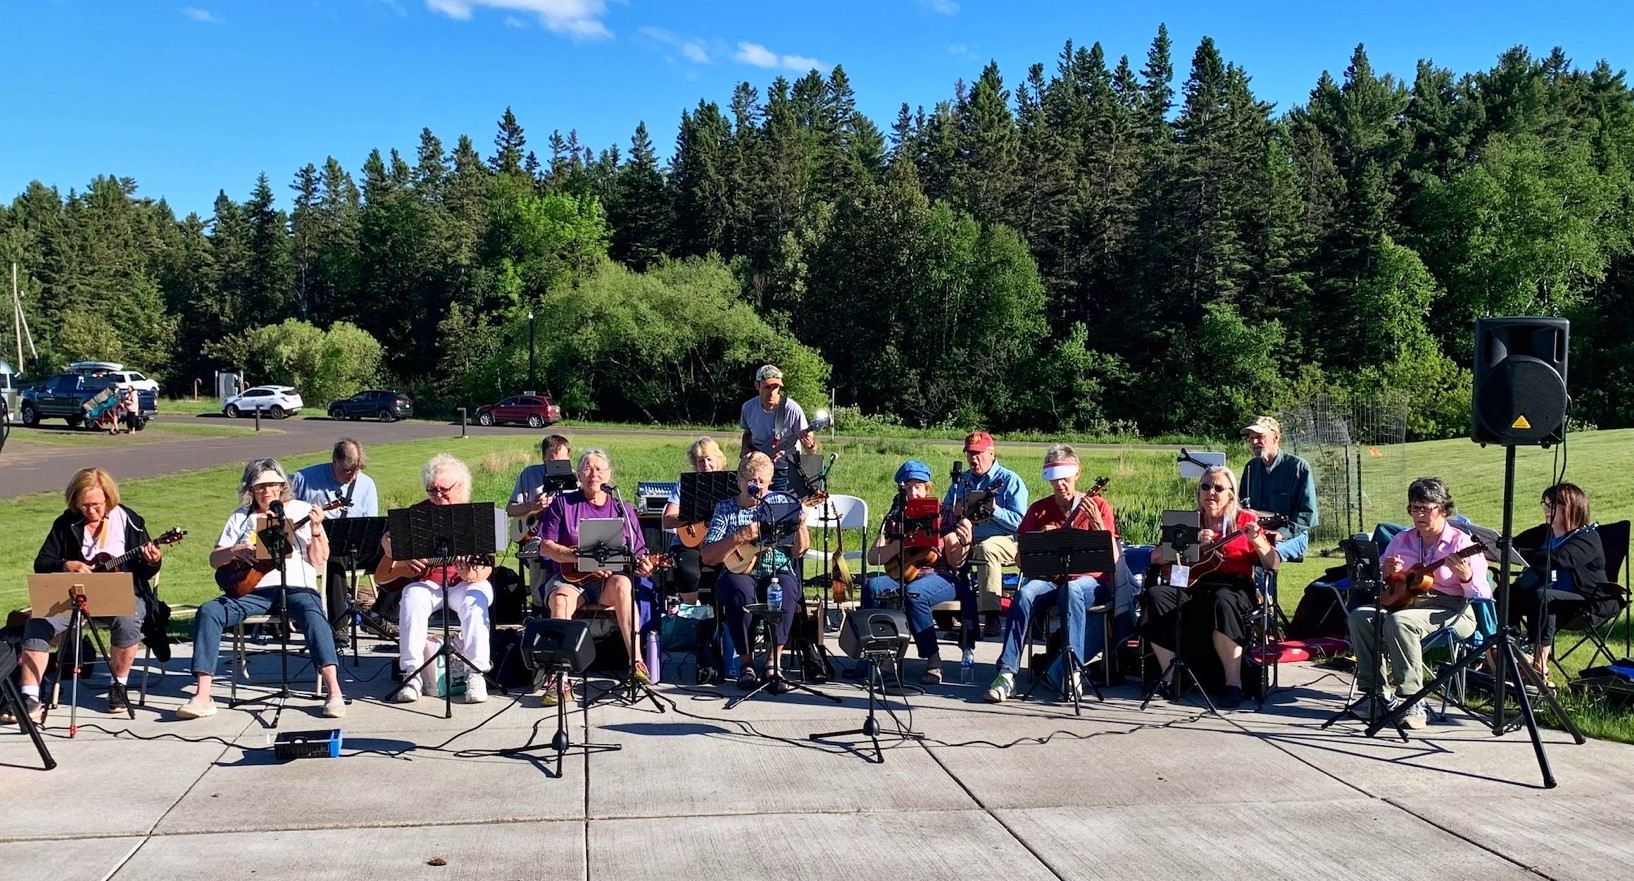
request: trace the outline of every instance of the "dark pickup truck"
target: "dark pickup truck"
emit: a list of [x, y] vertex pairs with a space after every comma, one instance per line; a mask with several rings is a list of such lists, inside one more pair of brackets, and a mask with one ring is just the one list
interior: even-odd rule
[[[87, 419], [85, 403], [117, 385], [117, 380], [109, 377], [98, 377], [62, 372], [20, 393], [19, 416], [24, 425], [37, 427], [43, 419], [62, 418], [72, 427], [77, 427]], [[151, 391], [136, 391], [139, 413], [127, 414], [124, 420], [125, 425], [138, 431], [157, 413], [157, 397]]]

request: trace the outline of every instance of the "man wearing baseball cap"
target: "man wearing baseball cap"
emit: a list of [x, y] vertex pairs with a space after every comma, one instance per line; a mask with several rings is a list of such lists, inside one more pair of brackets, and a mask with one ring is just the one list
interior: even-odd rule
[[757, 396], [746, 401], [741, 408], [740, 426], [743, 430], [740, 457], [754, 451], [765, 453], [772, 460], [774, 469], [771, 491], [784, 491], [788, 489], [788, 469], [794, 462], [796, 448], [814, 452], [817, 448], [817, 439], [801, 406], [784, 394], [783, 372], [775, 365], [767, 364], [760, 367], [755, 374]]
[[1242, 429], [1241, 434], [1248, 442], [1254, 455], [1241, 472], [1239, 496], [1242, 507], [1281, 515], [1289, 519], [1289, 524], [1278, 530], [1277, 553], [1284, 561], [1302, 559], [1308, 546], [1309, 532], [1318, 523], [1315, 479], [1308, 462], [1302, 458], [1280, 450], [1280, 423], [1271, 416], [1260, 416]]
[[[966, 436], [963, 449], [969, 469], [948, 488], [943, 504], [952, 508], [961, 528], [968, 531], [974, 544], [971, 553], [980, 610], [983, 618], [983, 636], [998, 636], [1002, 593], [1002, 566], [1014, 564], [1017, 552], [1016, 531], [1028, 506], [1028, 490], [1018, 475], [997, 463], [993, 439], [986, 431], [975, 431]], [[990, 503], [981, 512], [971, 511], [966, 503], [971, 492], [987, 492]], [[971, 521], [973, 513], [980, 522]]]

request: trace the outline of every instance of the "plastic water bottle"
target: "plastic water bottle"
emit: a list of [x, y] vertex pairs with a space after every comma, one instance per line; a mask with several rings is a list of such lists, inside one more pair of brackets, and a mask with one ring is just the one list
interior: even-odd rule
[[769, 612], [781, 612], [783, 608], [783, 594], [780, 582], [774, 579], [769, 585], [767, 591], [767, 607]]
[[659, 633], [650, 630], [645, 638], [646, 664], [651, 682], [657, 685], [660, 681], [660, 661], [661, 655]]
[[960, 681], [961, 685], [973, 685], [975, 680], [974, 668], [975, 666], [973, 649], [967, 647], [963, 652], [960, 667]]

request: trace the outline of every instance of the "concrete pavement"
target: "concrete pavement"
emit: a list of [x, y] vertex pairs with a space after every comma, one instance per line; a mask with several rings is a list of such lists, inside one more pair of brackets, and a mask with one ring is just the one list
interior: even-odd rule
[[[797, 879], [1359, 878], [1612, 879], [1634, 858], [1634, 747], [1598, 742], [1576, 747], [1561, 732], [1544, 732], [1560, 788], [1544, 791], [1524, 733], [1499, 738], [1456, 714], [1403, 743], [1362, 737], [1359, 722], [1319, 730], [1349, 685], [1340, 676], [1298, 664], [1283, 667], [1284, 690], [1265, 708], [1212, 717], [1193, 705], [1158, 703], [1141, 713], [1133, 685], [1112, 689], [1105, 703], [1087, 702], [1081, 717], [1053, 699], [991, 706], [978, 701], [998, 646], [982, 643], [979, 686], [943, 685], [892, 708], [925, 739], [885, 738], [884, 763], [876, 764], [862, 737], [811, 742], [811, 732], [860, 726], [866, 695], [848, 682], [823, 685], [843, 706], [806, 696], [758, 697], [729, 712], [721, 704], [737, 690], [658, 685], [666, 710], [603, 704], [569, 715], [573, 739], [623, 744], [623, 751], [568, 757], [562, 779], [551, 778], [539, 757], [497, 755], [500, 748], [549, 743], [555, 716], [532, 695], [517, 701], [497, 693], [484, 705], [454, 704], [454, 720], [443, 720], [440, 699], [404, 706], [384, 703], [392, 655], [383, 644], [343, 671], [352, 703], [342, 758], [277, 763], [269, 753], [266, 711], [226, 710], [209, 719], [177, 723], [172, 712], [192, 688], [179, 656], [134, 723], [99, 713], [100, 698], [81, 712], [78, 738], [66, 739], [67, 707], [47, 721], [59, 769], [43, 772], [31, 744], [12, 727], [0, 733], [0, 879], [436, 878]], [[295, 699], [283, 715], [281, 731], [327, 728], [314, 701]], [[252, 666], [260, 680], [277, 674], [276, 655], [261, 655]], [[311, 682], [301, 661], [296, 681]]]

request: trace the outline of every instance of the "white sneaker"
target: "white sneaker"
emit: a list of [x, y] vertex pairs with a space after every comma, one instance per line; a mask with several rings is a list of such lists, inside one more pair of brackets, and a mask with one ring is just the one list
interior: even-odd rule
[[471, 704], [482, 703], [488, 701], [488, 696], [485, 679], [479, 674], [473, 673], [468, 680], [467, 687], [464, 697], [464, 703]]
[[397, 703], [412, 703], [418, 700], [421, 696], [421, 692], [417, 683], [411, 682], [406, 682], [395, 692], [389, 698], [390, 702]]
[[1002, 703], [1014, 694], [1014, 681], [1013, 674], [1007, 673], [999, 673], [983, 696], [985, 701], [992, 703]]
[[1407, 728], [1418, 730], [1424, 729], [1428, 727], [1427, 711], [1424, 702], [1421, 700], [1414, 703], [1401, 718], [1402, 724]]

